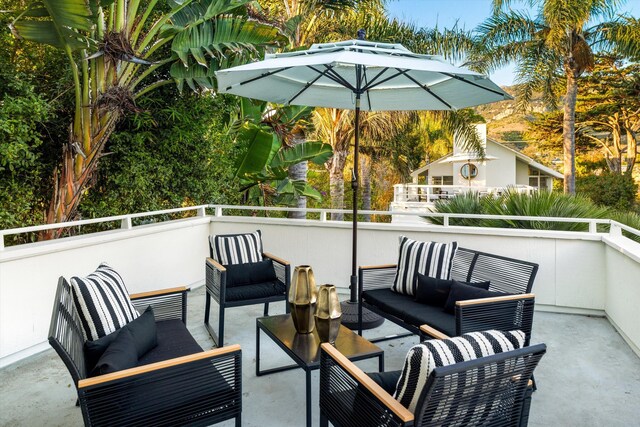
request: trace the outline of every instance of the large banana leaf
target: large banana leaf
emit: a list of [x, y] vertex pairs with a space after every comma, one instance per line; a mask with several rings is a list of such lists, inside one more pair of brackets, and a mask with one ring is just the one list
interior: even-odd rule
[[51, 45], [57, 48], [63, 49], [68, 47], [72, 50], [87, 48], [90, 42], [87, 34], [82, 34], [91, 30], [94, 24], [90, 7], [85, 0], [41, 0], [31, 3], [28, 9], [18, 16], [11, 26], [12, 31], [16, 36], [28, 40]]
[[245, 178], [253, 174], [258, 174], [262, 172], [273, 155], [272, 153], [278, 150], [281, 145], [276, 136], [266, 129], [255, 125], [247, 124], [241, 128], [238, 134], [237, 139], [245, 142], [250, 147], [245, 154], [239, 159], [235, 177]]
[[311, 161], [316, 164], [323, 165], [333, 154], [331, 145], [323, 143], [319, 141], [305, 141], [304, 143], [298, 144], [291, 148], [279, 150], [270, 164], [270, 167], [275, 168], [285, 168], [303, 161]]
[[223, 58], [230, 53], [236, 56], [244, 56], [255, 55], [262, 47], [275, 44], [280, 38], [277, 28], [254, 21], [248, 21], [242, 18], [223, 16], [203, 22], [199, 24], [187, 27], [176, 34], [172, 42], [172, 49], [182, 61], [184, 65], [188, 65], [188, 58], [193, 57], [201, 66], [208, 66], [206, 55], [217, 58]]
[[284, 179], [278, 183], [276, 190], [278, 194], [283, 196], [280, 201], [289, 204], [293, 204], [294, 198], [285, 197], [288, 196], [293, 196], [297, 197], [304, 196], [320, 201], [322, 198], [321, 194], [313, 187], [309, 185], [306, 181], [300, 180], [294, 180]]
[[177, 32], [191, 26], [197, 25], [214, 17], [235, 11], [254, 0], [202, 0], [200, 1], [192, 1], [185, 5], [184, 2], [171, 2], [174, 10], [171, 19], [171, 24], [166, 25], [162, 31], [172, 30]]

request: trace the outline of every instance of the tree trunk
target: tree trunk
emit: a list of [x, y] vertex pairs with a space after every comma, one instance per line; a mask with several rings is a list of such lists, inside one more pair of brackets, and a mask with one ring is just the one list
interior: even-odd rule
[[[366, 211], [367, 210], [371, 210], [371, 157], [367, 155], [362, 155], [360, 163], [361, 165], [362, 193], [362, 209]], [[367, 214], [363, 214], [363, 218], [365, 222], [371, 222], [371, 215]]]
[[[304, 161], [289, 167], [288, 172], [289, 179], [293, 181], [307, 181], [308, 162]], [[292, 145], [294, 146], [306, 142], [306, 136], [301, 132], [294, 135], [292, 139]], [[296, 203], [295, 207], [303, 209], [307, 209], [307, 200], [306, 196], [296, 196]], [[297, 212], [289, 212], [288, 217], [295, 219], [306, 219], [306, 212]]]
[[[119, 113], [106, 113], [102, 115], [97, 111], [92, 112], [105, 124], [101, 127], [92, 130], [96, 133], [91, 136], [89, 144], [84, 144], [82, 155], [79, 151], [80, 141], [74, 141], [73, 124], [70, 132], [69, 141], [62, 146], [63, 160], [61, 167], [54, 170], [53, 183], [54, 187], [52, 196], [46, 216], [46, 223], [61, 223], [75, 220], [80, 202], [84, 193], [92, 186], [100, 157], [106, 143], [114, 129], [119, 116]], [[66, 228], [43, 230], [39, 235], [39, 240], [48, 240], [60, 237]], [[87, 148], [90, 152], [84, 152]]]
[[566, 74], [567, 78], [566, 95], [564, 101], [563, 136], [564, 166], [564, 192], [568, 194], [575, 194], [575, 112], [577, 93], [577, 78], [573, 70], [568, 69]]
[[[344, 169], [348, 152], [340, 151], [334, 151], [333, 156], [327, 161], [325, 165], [329, 172], [330, 183], [330, 187], [331, 209], [344, 209]], [[331, 213], [331, 220], [340, 221], [344, 220], [344, 214], [340, 213]]]

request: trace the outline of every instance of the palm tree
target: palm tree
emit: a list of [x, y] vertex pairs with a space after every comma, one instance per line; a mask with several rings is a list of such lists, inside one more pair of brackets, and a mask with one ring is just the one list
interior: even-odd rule
[[578, 80], [584, 72], [591, 70], [594, 63], [594, 51], [601, 49], [610, 49], [631, 58], [640, 56], [640, 24], [638, 20], [624, 15], [613, 16], [622, 1], [616, 0], [528, 0], [529, 5], [537, 7], [537, 17], [531, 18], [528, 14], [510, 10], [504, 11], [512, 0], [493, 0], [494, 14], [479, 27], [481, 37], [479, 45], [484, 48], [481, 56], [489, 68], [499, 67], [515, 61], [517, 65], [516, 80], [519, 84], [517, 96], [521, 107], [526, 107], [535, 91], [541, 91], [549, 104], [555, 106], [559, 87], [564, 79], [563, 111], [564, 192], [575, 194], [575, 115]]
[[[289, 43], [286, 47], [287, 50], [296, 50], [319, 41], [322, 36], [327, 34], [326, 25], [341, 19], [342, 14], [354, 8], [358, 0], [263, 0], [259, 2], [268, 10], [268, 14], [276, 25], [287, 35]], [[289, 179], [293, 182], [307, 181], [308, 162], [304, 161], [293, 165], [288, 168]], [[306, 134], [302, 129], [298, 129], [291, 140], [291, 146], [293, 147], [306, 141]], [[295, 198], [297, 208], [305, 209], [307, 205], [306, 196], [298, 195]], [[290, 218], [304, 219], [307, 215], [302, 211], [288, 213]]]
[[[138, 111], [136, 100], [152, 90], [175, 81], [181, 90], [185, 83], [195, 90], [198, 86], [213, 90], [214, 70], [249, 59], [280, 38], [277, 28], [247, 18], [241, 7], [250, 0], [211, 0], [172, 2], [169, 11], [156, 0], [145, 2], [137, 0], [39, 0], [31, 3], [11, 24], [12, 33], [18, 38], [54, 46], [64, 54], [72, 71], [75, 94], [75, 107], [68, 140], [62, 144], [63, 158], [61, 168], [55, 170], [53, 195], [46, 217], [48, 224], [74, 220], [83, 194], [90, 188], [106, 144], [118, 121], [125, 113]], [[58, 237], [65, 229], [56, 229], [45, 233], [40, 238]]]

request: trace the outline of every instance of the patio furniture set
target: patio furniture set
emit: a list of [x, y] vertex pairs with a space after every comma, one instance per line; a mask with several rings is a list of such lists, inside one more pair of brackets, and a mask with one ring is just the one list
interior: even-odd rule
[[[384, 352], [368, 338], [341, 325], [335, 344], [322, 343], [317, 333], [297, 334], [287, 307], [285, 314], [268, 316], [268, 303], [286, 300], [290, 286], [290, 264], [263, 251], [261, 232], [210, 237], [211, 257], [206, 260], [206, 289], [205, 324], [218, 348], [204, 352], [186, 328], [187, 288], [179, 288], [129, 295], [121, 276], [107, 264], [101, 264], [95, 272], [85, 277], [60, 278], [51, 321], [49, 342], [63, 360], [73, 378], [85, 425], [209, 425], [231, 419], [241, 426], [242, 400], [242, 352], [239, 345], [223, 346], [225, 308], [265, 303], [264, 316], [256, 319], [256, 377], [297, 368], [305, 370], [306, 426], [312, 425], [311, 372], [320, 369], [319, 400], [321, 426], [334, 426], [527, 425], [533, 385], [533, 372], [545, 350], [544, 344], [530, 345], [534, 298], [530, 293], [537, 270], [536, 264], [457, 247], [456, 243], [420, 242], [401, 236], [398, 265], [359, 268], [359, 308], [366, 307], [419, 336], [423, 342], [411, 348], [401, 371], [384, 372]], [[292, 365], [261, 369], [261, 335], [266, 335], [294, 361]], [[352, 362], [377, 357], [379, 372], [365, 374]], [[214, 329], [209, 323], [212, 298], [219, 306], [218, 326]]]

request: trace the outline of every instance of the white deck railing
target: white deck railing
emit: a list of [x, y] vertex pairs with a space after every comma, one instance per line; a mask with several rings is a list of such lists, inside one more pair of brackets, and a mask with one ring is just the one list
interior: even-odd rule
[[403, 184], [398, 184], [394, 185], [394, 203], [414, 202], [431, 203], [437, 200], [455, 197], [456, 195], [470, 192], [482, 195], [500, 195], [509, 190], [528, 194], [537, 191], [537, 188], [524, 185], [517, 185], [506, 187], [495, 187], [459, 185], [427, 185], [407, 183]]
[[[240, 216], [236, 213], [229, 213], [229, 211], [251, 212], [253, 214], [259, 212], [307, 212], [307, 220], [328, 222], [332, 213], [352, 214], [352, 210], [320, 209], [307, 209], [280, 207], [243, 206], [231, 205], [199, 205], [195, 206], [129, 214], [59, 223], [0, 230], [0, 251], [5, 250], [5, 236], [33, 233], [54, 229], [67, 228], [75, 228], [78, 234], [85, 234], [82, 230], [82, 226], [113, 223], [119, 223], [119, 228], [123, 230], [129, 230], [135, 227], [133, 219], [149, 218], [150, 220], [136, 227], [147, 226], [153, 218], [153, 224], [175, 220], [175, 218], [167, 219], [165, 216], [179, 214], [194, 214], [190, 216], [206, 217], [208, 209], [215, 217], [232, 216]], [[427, 218], [442, 218], [442, 226], [449, 227], [451, 218], [512, 220], [560, 223], [580, 223], [589, 224], [589, 233], [605, 233], [614, 232], [620, 234], [623, 230], [640, 237], [640, 231], [613, 220], [605, 219], [530, 216], [463, 214], [427, 212], [418, 215]], [[359, 210], [359, 215], [373, 215], [381, 217], [394, 216], [401, 216], [416, 217], [416, 212], [402, 212]], [[603, 230], [609, 227], [598, 229], [598, 225], [609, 225], [611, 230]]]

